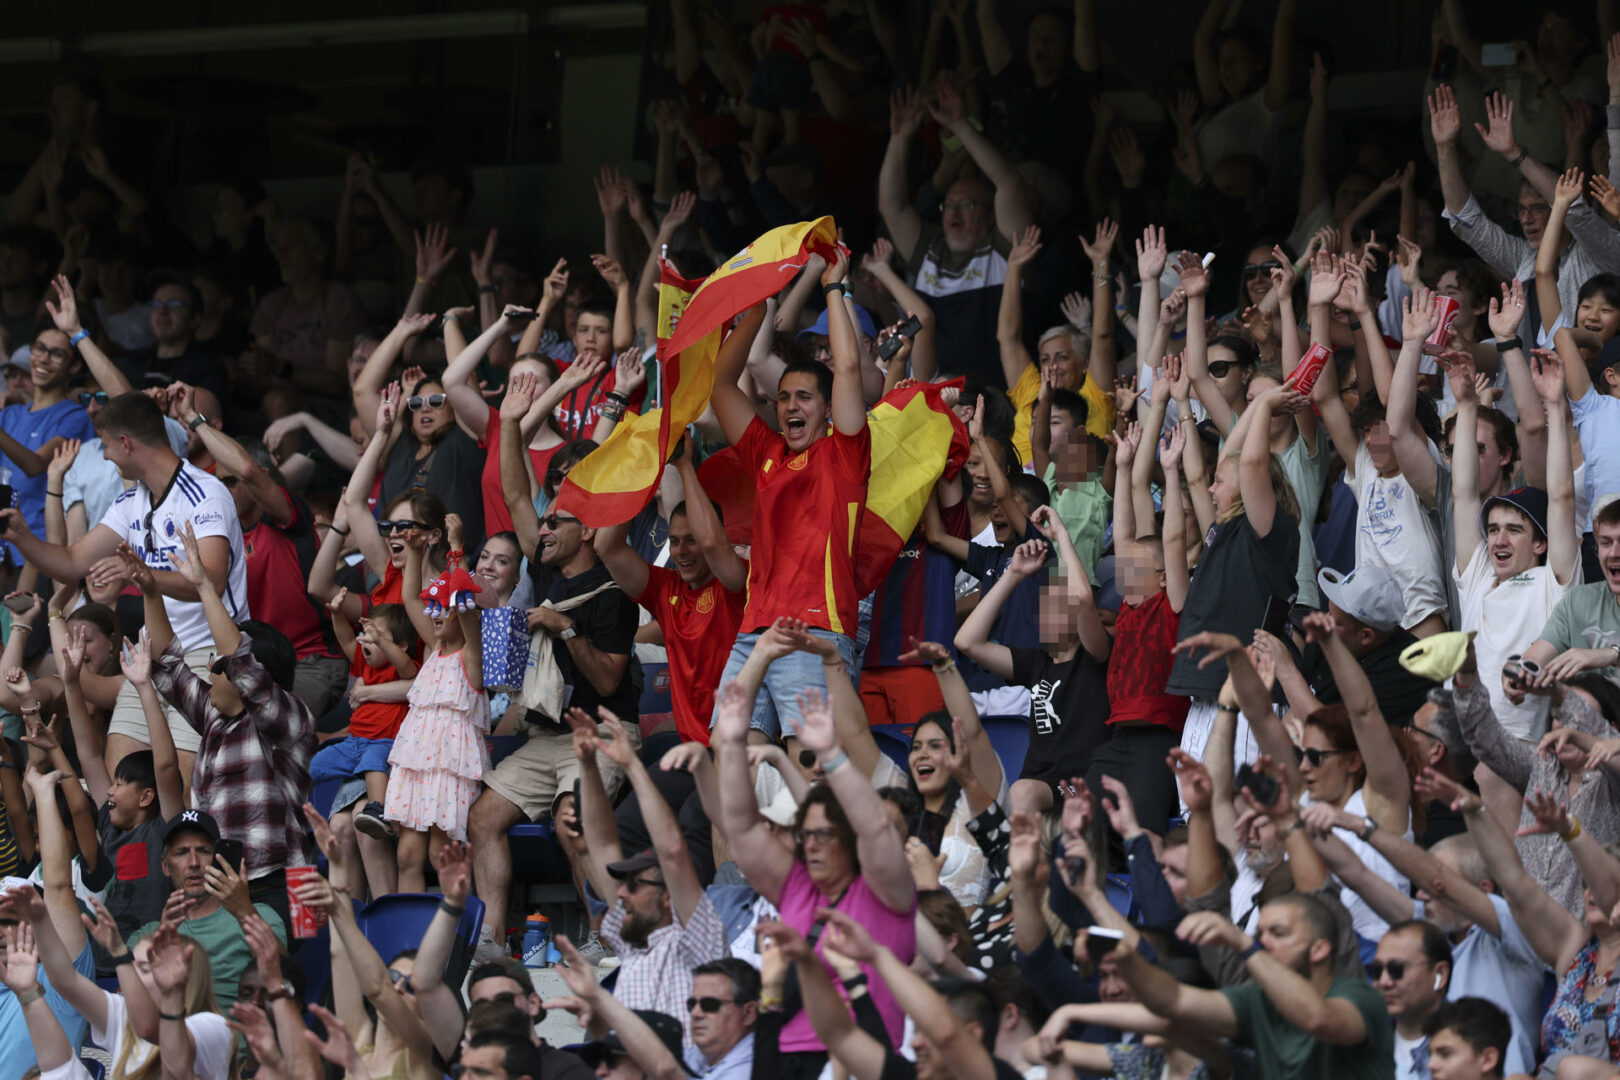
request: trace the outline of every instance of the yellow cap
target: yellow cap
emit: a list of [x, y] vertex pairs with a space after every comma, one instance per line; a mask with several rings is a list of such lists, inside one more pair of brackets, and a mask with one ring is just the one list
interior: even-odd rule
[[1462, 666], [1475, 633], [1474, 631], [1440, 633], [1416, 642], [1404, 650], [1399, 657], [1400, 664], [1412, 674], [1442, 682], [1451, 677]]

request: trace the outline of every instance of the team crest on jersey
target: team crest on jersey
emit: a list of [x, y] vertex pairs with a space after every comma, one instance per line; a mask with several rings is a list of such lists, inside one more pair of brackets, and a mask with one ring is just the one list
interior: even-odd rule
[[807, 451], [799, 454], [786, 462], [787, 468], [797, 471], [801, 471], [807, 466], [808, 462]]
[[165, 519], [164, 526], [164, 532], [167, 537], [171, 539], [175, 538], [177, 534], [177, 530], [173, 518]]
[[711, 583], [698, 597], [696, 603], [696, 609], [698, 613], [705, 614], [713, 610], [715, 604], [714, 587]]

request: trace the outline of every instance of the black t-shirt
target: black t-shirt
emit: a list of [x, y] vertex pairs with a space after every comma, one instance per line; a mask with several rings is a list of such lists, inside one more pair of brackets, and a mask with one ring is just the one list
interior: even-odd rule
[[[598, 705], [604, 705], [627, 723], [636, 720], [642, 687], [642, 672], [633, 648], [639, 617], [638, 605], [621, 590], [614, 588], [605, 591], [566, 612], [578, 634], [604, 653], [630, 656], [618, 686], [609, 694], [602, 696], [576, 668], [566, 642], [554, 639], [553, 655], [566, 685], [573, 689], [566, 703], [595, 716]], [[555, 573], [546, 596], [554, 606], [613, 581], [603, 563], [597, 562], [592, 568], [570, 579]], [[544, 722], [532, 712], [527, 718], [532, 722]]]
[[[1266, 606], [1273, 595], [1291, 601], [1297, 593], [1296, 574], [1299, 539], [1298, 525], [1278, 508], [1269, 535], [1258, 537], [1245, 514], [1217, 526], [1192, 579], [1181, 617], [1178, 635], [1183, 640], [1206, 630], [1231, 634], [1247, 645], [1263, 622]], [[1178, 653], [1166, 689], [1167, 693], [1214, 701], [1228, 676], [1224, 662], [1199, 670], [1197, 665], [1203, 654]]]
[[1011, 683], [1031, 688], [1030, 742], [1020, 778], [1057, 780], [1085, 774], [1094, 748], [1107, 740], [1108, 697], [1106, 681], [1107, 663], [1096, 661], [1080, 647], [1069, 661], [1058, 663], [1043, 649], [1010, 648], [1014, 673]]
[[1050, 86], [1038, 87], [1025, 57], [1015, 57], [1001, 73], [990, 80], [991, 110], [1002, 128], [1002, 146], [1015, 158], [1042, 162], [1064, 177], [1079, 174], [1094, 127], [1089, 103], [1098, 86], [1098, 75], [1086, 72], [1070, 59]]
[[[1395, 725], [1408, 725], [1417, 710], [1425, 703], [1428, 691], [1441, 684], [1408, 671], [1398, 663], [1400, 654], [1418, 639], [1404, 630], [1399, 630], [1361, 659], [1361, 666], [1372, 686], [1375, 698], [1386, 722]], [[1300, 668], [1318, 700], [1325, 705], [1339, 704], [1343, 700], [1320, 646], [1310, 643], [1304, 651]]]
[[113, 361], [136, 390], [157, 384], [154, 374], [166, 382], [178, 381], [210, 390], [226, 405], [230, 400], [228, 379], [223, 361], [213, 352], [192, 343], [179, 357], [159, 358], [155, 346], [129, 351]]
[[[900, 1054], [891, 1044], [884, 1042], [885, 1058], [880, 1080], [916, 1080], [918, 1074], [915, 1062], [909, 1060]], [[995, 1071], [995, 1080], [1022, 1080], [1022, 1075], [1001, 1059], [992, 1055], [992, 1061]]]
[[[159, 920], [173, 886], [163, 867], [163, 845], [164, 823], [159, 816], [140, 823], [130, 830], [122, 830], [110, 822], [110, 805], [104, 805], [98, 812], [96, 823], [101, 849], [96, 882], [85, 883], [94, 889], [106, 882], [104, 902], [126, 941], [143, 926]], [[97, 945], [94, 949], [98, 970], [109, 967], [105, 962], [111, 958]]]
[[420, 488], [440, 497], [448, 511], [462, 518], [464, 549], [470, 552], [478, 549], [484, 538], [484, 515], [481, 483], [486, 451], [457, 426], [453, 425], [426, 458], [417, 459], [416, 454], [421, 444], [409, 434], [400, 437], [389, 452], [378, 502], [379, 508], [385, 508], [401, 495], [415, 488]]

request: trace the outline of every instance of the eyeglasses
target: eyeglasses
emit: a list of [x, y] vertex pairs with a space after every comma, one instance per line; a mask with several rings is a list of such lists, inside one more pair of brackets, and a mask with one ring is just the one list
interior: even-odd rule
[[31, 345], [31, 352], [47, 355], [63, 364], [70, 361], [73, 355], [71, 351], [67, 349], [49, 347], [39, 340], [35, 340]]
[[795, 842], [801, 845], [813, 839], [818, 845], [827, 845], [838, 839], [839, 833], [835, 828], [829, 827], [821, 828], [799, 828], [794, 831]]
[[152, 308], [174, 310], [186, 308], [190, 306], [186, 300], [178, 298], [173, 298], [166, 300], [159, 300], [155, 299], [151, 301]]
[[733, 999], [723, 999], [706, 995], [705, 997], [690, 997], [685, 1001], [688, 1012], [698, 1009], [707, 1014], [718, 1013], [726, 1004], [740, 1004]]
[[977, 204], [974, 199], [963, 199], [942, 201], [939, 205], [940, 213], [947, 213], [953, 210], [959, 210], [966, 212], [973, 210]]
[[1436, 742], [1443, 743], [1444, 741], [1441, 737], [1417, 726], [1415, 723], [1409, 723], [1405, 725], [1401, 725], [1406, 730], [1419, 735]]
[[1516, 210], [1516, 216], [1520, 219], [1549, 216], [1551, 207], [1546, 203], [1534, 203], [1527, 205], [1519, 206]]
[[76, 395], [77, 402], [83, 407], [87, 407], [93, 402], [98, 405], [106, 405], [110, 399], [109, 393], [99, 390], [91, 392], [82, 392]]
[[632, 877], [624, 879], [622, 883], [626, 890], [632, 894], [637, 893], [643, 886], [659, 888], [665, 888], [665, 882], [658, 880], [651, 880]]
[[555, 489], [562, 483], [566, 476], [566, 472], [560, 468], [553, 467], [548, 469], [546, 475], [546, 483], [548, 487]]
[[1333, 749], [1325, 750], [1314, 748], [1303, 748], [1295, 746], [1294, 753], [1297, 763], [1308, 763], [1313, 768], [1319, 768], [1327, 757], [1350, 753], [1354, 751]]
[[565, 517], [555, 512], [539, 520], [539, 525], [554, 531], [562, 526], [579, 523], [579, 519], [572, 517]]
[[1282, 265], [1279, 261], [1269, 260], [1258, 264], [1245, 264], [1242, 268], [1241, 274], [1244, 279], [1263, 273], [1269, 276], [1270, 270], [1281, 269]]
[[391, 981], [398, 990], [403, 993], [410, 993], [414, 994], [414, 989], [410, 980], [410, 976], [389, 968], [388, 973]]
[[419, 411], [425, 408], [441, 408], [445, 403], [448, 397], [443, 393], [436, 393], [425, 396], [417, 395], [409, 397], [406, 402], [407, 408], [411, 411]]
[[1399, 982], [1404, 976], [1408, 967], [1408, 962], [1399, 959], [1384, 961], [1376, 959], [1365, 966], [1370, 981], [1378, 982], [1386, 970], [1392, 981]]
[[377, 526], [378, 532], [382, 537], [387, 537], [395, 533], [401, 533], [414, 530], [426, 530], [426, 525], [421, 522], [406, 519], [394, 521], [378, 521]]
[[1208, 364], [1208, 372], [1214, 378], [1224, 378], [1235, 367], [1244, 366], [1235, 361], [1215, 361]]

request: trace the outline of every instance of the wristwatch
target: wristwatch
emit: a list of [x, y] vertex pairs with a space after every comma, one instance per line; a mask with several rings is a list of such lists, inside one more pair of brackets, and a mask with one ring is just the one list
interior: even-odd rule
[[568, 641], [577, 636], [578, 630], [571, 625], [559, 632], [557, 636], [560, 641]]
[[198, 412], [194, 418], [188, 424], [189, 429], [194, 432], [200, 427], [208, 423], [208, 418], [203, 414]]
[[265, 994], [265, 1000], [271, 1002], [293, 997], [296, 990], [290, 981], [284, 980], [279, 986], [273, 989], [268, 989]]
[[1377, 822], [1369, 816], [1363, 818], [1363, 825], [1357, 834], [1364, 842], [1368, 842], [1373, 834], [1378, 828]]

